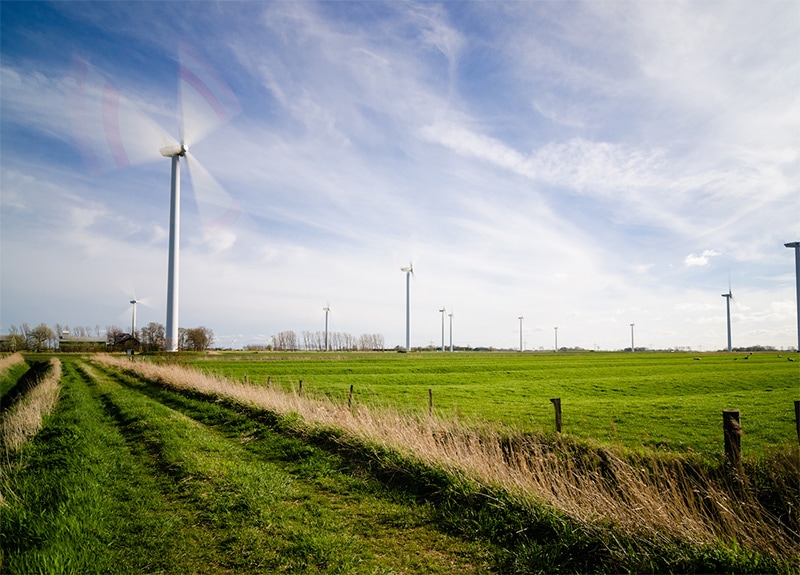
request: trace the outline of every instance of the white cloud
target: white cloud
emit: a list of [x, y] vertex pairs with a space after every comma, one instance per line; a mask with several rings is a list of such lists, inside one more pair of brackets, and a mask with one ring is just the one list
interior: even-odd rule
[[685, 267], [700, 267], [709, 266], [711, 258], [722, 255], [720, 253], [714, 250], [705, 250], [699, 255], [693, 253], [686, 256], [684, 260]]
[[[521, 3], [422, 4], [245, 3], [180, 15], [183, 28], [197, 38], [241, 100], [243, 114], [191, 148], [213, 178], [195, 170], [183, 196], [182, 322], [242, 337], [261, 337], [283, 329], [318, 329], [326, 301], [331, 304], [338, 330], [383, 333], [391, 346], [404, 340], [404, 280], [398, 268], [412, 259], [418, 272], [412, 288], [412, 344], [438, 341], [441, 305], [455, 311], [456, 344], [517, 346], [519, 315], [526, 315], [526, 347], [551, 346], [552, 326], [559, 325], [559, 344], [616, 349], [629, 345], [629, 322], [646, 346], [723, 346], [724, 309], [715, 262], [735, 263], [737, 343], [794, 344], [792, 307], [774, 302], [794, 301], [791, 255], [781, 243], [798, 238], [798, 29], [796, 8], [787, 3], [753, 4]], [[88, 176], [77, 157], [63, 96], [71, 91], [68, 76], [46, 50], [23, 50], [23, 39], [4, 22], [3, 123], [2, 162], [2, 321], [38, 321], [24, 314], [85, 315], [104, 326], [124, 295], [108, 289], [107, 276], [134, 275], [147, 293], [165, 294], [169, 162]], [[51, 41], [86, 54], [141, 111], [168, 126], [176, 109], [177, 55], [151, 40], [178, 13], [174, 6], [120, 7], [129, 25], [112, 53], [95, 53], [117, 8], [105, 3], [84, 19], [90, 37], [76, 38], [66, 32]], [[40, 286], [34, 259], [64, 279], [57, 293]], [[217, 221], [216, 235], [203, 237], [203, 222]], [[91, 141], [106, 138], [101, 128]]]

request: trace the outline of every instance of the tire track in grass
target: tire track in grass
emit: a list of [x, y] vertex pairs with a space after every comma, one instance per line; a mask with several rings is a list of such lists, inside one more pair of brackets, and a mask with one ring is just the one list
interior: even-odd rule
[[159, 472], [169, 474], [179, 486], [187, 505], [196, 506], [211, 535], [206, 543], [215, 548], [221, 567], [237, 570], [343, 573], [488, 573], [489, 551], [477, 545], [442, 533], [433, 526], [433, 509], [389, 491], [375, 481], [346, 474], [341, 459], [296, 439], [279, 435], [257, 421], [219, 403], [190, 398], [118, 372], [104, 371], [101, 385], [105, 400], [131, 442], [146, 446]]
[[188, 573], [193, 569], [180, 555], [187, 528], [186, 516], [152, 476], [151, 470], [128, 448], [114, 421], [105, 414], [98, 403], [96, 387], [77, 370], [75, 360], [65, 360], [62, 364], [61, 393], [59, 402], [41, 432], [14, 457], [13, 471], [1, 478], [4, 490], [12, 494], [6, 507], [0, 509], [0, 530], [2, 534], [2, 573], [165, 573]]

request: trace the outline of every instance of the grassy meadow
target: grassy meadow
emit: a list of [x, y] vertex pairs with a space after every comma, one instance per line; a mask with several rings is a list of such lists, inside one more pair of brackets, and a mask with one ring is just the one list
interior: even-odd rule
[[[381, 573], [711, 573], [791, 573], [800, 570], [798, 544], [798, 445], [792, 408], [800, 387], [800, 364], [772, 354], [702, 354], [700, 361], [688, 354], [334, 353], [230, 353], [111, 356], [29, 356], [0, 365], [0, 433], [45, 382], [58, 375], [57, 402], [41, 405], [35, 430], [13, 446], [6, 440], [0, 472], [0, 573]], [[744, 468], [731, 471], [722, 461], [722, 409], [742, 410]], [[551, 396], [563, 399], [563, 434], [554, 434]], [[435, 406], [429, 414], [429, 389]]]
[[352, 384], [354, 401], [368, 405], [387, 405], [412, 411], [427, 412], [432, 389], [434, 409], [443, 416], [500, 422], [526, 432], [544, 433], [554, 430], [554, 409], [549, 398], [562, 398], [562, 432], [633, 448], [648, 447], [701, 455], [714, 460], [722, 455], [722, 410], [739, 409], [744, 434], [742, 446], [745, 458], [797, 441], [793, 401], [800, 399], [800, 361], [787, 361], [791, 354], [765, 353], [756, 354], [616, 353], [557, 354], [553, 353], [440, 353], [298, 354], [259, 353], [188, 356], [183, 358], [204, 371], [237, 380], [277, 384], [287, 391], [296, 390], [302, 379], [304, 394], [322, 394], [346, 403]]

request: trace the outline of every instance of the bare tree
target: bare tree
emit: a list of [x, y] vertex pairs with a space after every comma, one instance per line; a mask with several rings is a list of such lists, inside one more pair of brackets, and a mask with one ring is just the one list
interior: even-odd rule
[[151, 322], [140, 329], [141, 341], [143, 348], [148, 351], [156, 351], [164, 348], [165, 344], [165, 329], [164, 325], [156, 322]]
[[15, 325], [11, 325], [9, 329], [9, 335], [6, 339], [4, 349], [4, 351], [10, 351], [12, 352], [26, 350], [26, 340]]
[[362, 334], [359, 339], [359, 349], [363, 351], [376, 350], [384, 350], [384, 338], [382, 334]]
[[284, 331], [272, 336], [272, 343], [273, 349], [280, 351], [290, 351], [298, 349], [297, 344], [297, 337], [294, 331]]
[[192, 328], [185, 330], [185, 347], [190, 350], [197, 351], [204, 351], [210, 348], [214, 340], [214, 335], [212, 330], [203, 326]]
[[29, 349], [33, 349], [37, 352], [41, 351], [43, 347], [45, 348], [49, 348], [51, 342], [55, 336], [53, 330], [45, 324], [43, 323], [28, 331], [27, 343]]
[[106, 326], [106, 337], [107, 345], [113, 346], [125, 332], [120, 327], [111, 325], [113, 326]]

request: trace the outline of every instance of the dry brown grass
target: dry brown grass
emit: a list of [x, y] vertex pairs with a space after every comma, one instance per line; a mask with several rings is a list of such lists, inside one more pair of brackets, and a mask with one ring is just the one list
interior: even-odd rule
[[51, 358], [47, 370], [42, 378], [17, 402], [4, 414], [0, 426], [0, 443], [6, 451], [16, 451], [31, 437], [36, 434], [42, 425], [43, 417], [51, 411], [57, 402], [60, 387], [59, 382], [61, 375], [61, 362], [56, 358]]
[[591, 531], [610, 524], [619, 533], [655, 541], [710, 545], [728, 542], [761, 553], [790, 560], [797, 557], [797, 538], [770, 515], [743, 484], [722, 474], [715, 477], [675, 455], [651, 454], [632, 457], [612, 448], [571, 441], [567, 438], [550, 439], [515, 436], [513, 430], [401, 413], [390, 409], [359, 406], [351, 409], [324, 399], [302, 397], [279, 389], [237, 382], [178, 366], [156, 365], [143, 361], [132, 362], [109, 356], [94, 356], [98, 362], [128, 370], [171, 387], [222, 397], [250, 406], [280, 414], [298, 413], [310, 427], [337, 429], [358, 440], [383, 446], [455, 475], [494, 488], [502, 488], [518, 502], [545, 504]]
[[1, 357], [0, 358], [0, 374], [1, 374], [13, 366], [25, 362], [23, 355], [19, 352], [15, 352], [15, 353]]

